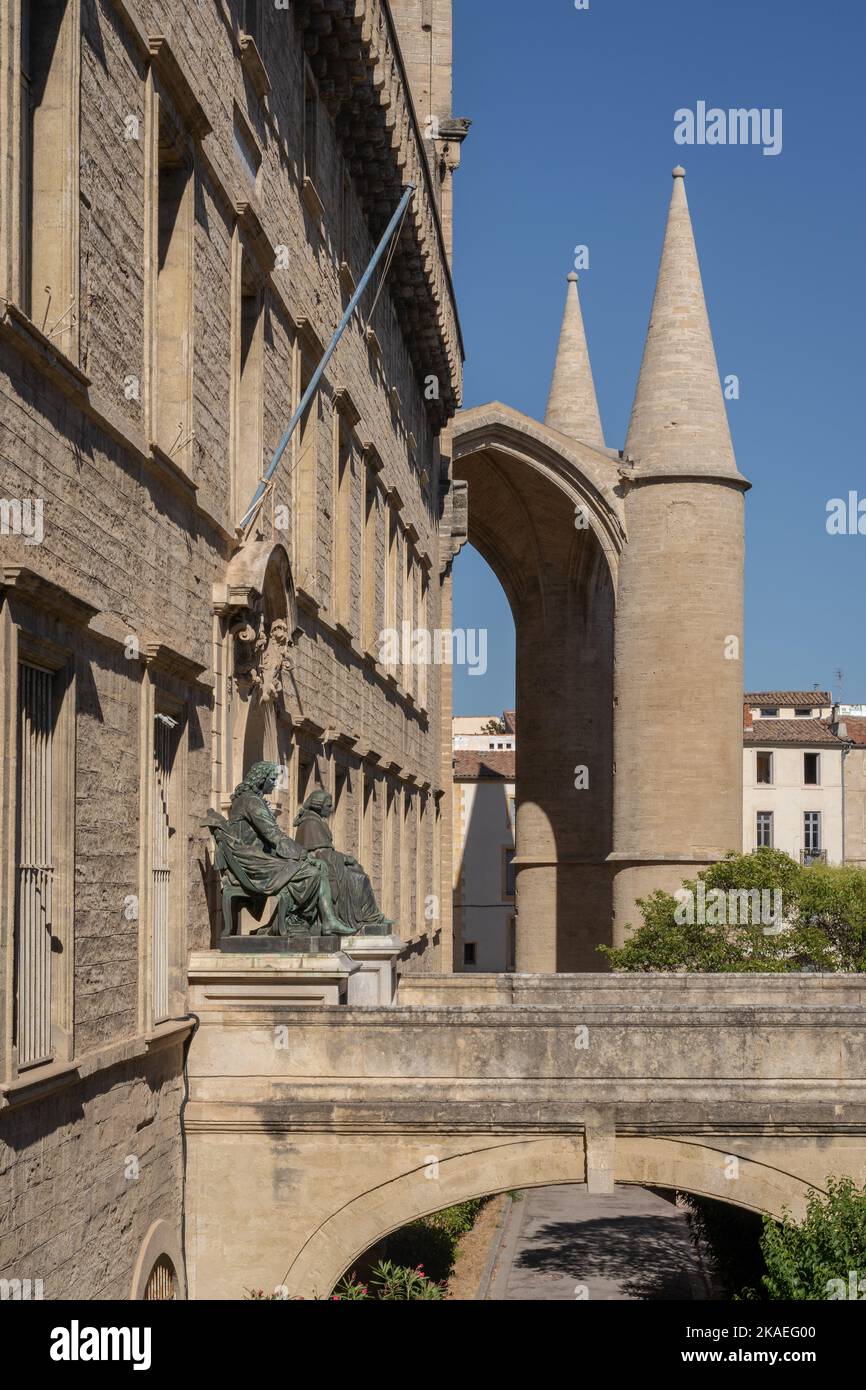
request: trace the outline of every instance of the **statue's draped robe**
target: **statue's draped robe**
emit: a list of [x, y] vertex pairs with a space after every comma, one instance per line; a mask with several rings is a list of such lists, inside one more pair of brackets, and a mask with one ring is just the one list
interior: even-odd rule
[[344, 855], [334, 848], [331, 831], [323, 817], [313, 807], [304, 807], [296, 824], [297, 842], [306, 850], [325, 862], [328, 869], [335, 910], [340, 919], [360, 932], [374, 928], [382, 928], [387, 922], [379, 908], [368, 876], [361, 865], [356, 862], [348, 864]]
[[283, 896], [291, 915], [309, 922], [317, 921], [320, 874], [317, 866], [306, 857], [302, 846], [282, 831], [264, 797], [249, 788], [242, 788], [232, 799], [227, 823], [215, 817], [212, 828], [219, 849], [231, 874], [252, 895], [261, 899], [253, 916], [260, 919], [266, 898]]

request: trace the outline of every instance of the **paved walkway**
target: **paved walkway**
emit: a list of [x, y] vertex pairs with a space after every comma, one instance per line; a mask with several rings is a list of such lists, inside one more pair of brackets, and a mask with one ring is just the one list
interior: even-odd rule
[[589, 1195], [582, 1186], [570, 1185], [527, 1190], [512, 1206], [502, 1229], [498, 1253], [485, 1297], [490, 1300], [573, 1301], [578, 1298], [613, 1301], [690, 1301], [706, 1299], [708, 1295], [691, 1243], [684, 1213], [668, 1200], [640, 1187], [618, 1186], [612, 1196]]

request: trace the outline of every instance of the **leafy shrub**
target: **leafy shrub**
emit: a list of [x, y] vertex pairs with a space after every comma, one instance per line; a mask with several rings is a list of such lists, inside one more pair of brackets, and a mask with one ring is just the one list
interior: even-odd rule
[[397, 1265], [390, 1261], [381, 1261], [374, 1267], [367, 1284], [363, 1284], [356, 1280], [354, 1275], [342, 1280], [331, 1297], [331, 1301], [443, 1301], [446, 1293], [444, 1284], [433, 1280], [424, 1272], [422, 1267], [412, 1268]]
[[827, 1180], [827, 1195], [810, 1192], [804, 1221], [796, 1224], [788, 1214], [779, 1222], [715, 1200], [684, 1194], [693, 1240], [701, 1239], [709, 1250], [714, 1268], [727, 1298], [751, 1301], [819, 1301], [851, 1298], [852, 1287], [859, 1300], [866, 1296], [866, 1186], [858, 1190], [850, 1178], [834, 1179]]
[[768, 930], [766, 923], [733, 921], [713, 922], [684, 921], [675, 896], [660, 890], [637, 903], [644, 921], [621, 948], [600, 947], [614, 970], [656, 972], [866, 972], [866, 872], [857, 868], [819, 865], [803, 867], [778, 850], [760, 849], [749, 855], [733, 853], [682, 885], [686, 891], [696, 896], [701, 883], [706, 896], [757, 891], [780, 894], [781, 922]]
[[829, 1178], [826, 1196], [815, 1192], [809, 1194], [805, 1219], [797, 1225], [788, 1214], [780, 1224], [765, 1216], [761, 1247], [766, 1268], [760, 1284], [771, 1301], [815, 1301], [850, 1297], [853, 1276], [854, 1290], [863, 1281], [863, 1289], [856, 1295], [862, 1299], [866, 1293], [866, 1185], [858, 1190], [850, 1178], [837, 1179]]

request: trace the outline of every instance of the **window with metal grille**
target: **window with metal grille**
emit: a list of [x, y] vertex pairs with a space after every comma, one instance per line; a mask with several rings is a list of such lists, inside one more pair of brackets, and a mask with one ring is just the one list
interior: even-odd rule
[[146, 1301], [171, 1301], [177, 1299], [177, 1290], [174, 1266], [167, 1256], [160, 1256], [149, 1275], [143, 1298]]
[[52, 791], [54, 705], [54, 672], [26, 663], [19, 663], [18, 702], [16, 826], [16, 1038], [19, 1068], [52, 1060], [51, 957], [52, 931], [52, 894], [55, 871], [53, 854]]
[[151, 937], [152, 947], [152, 1002], [154, 1023], [169, 1017], [169, 993], [171, 958], [171, 927], [173, 848], [174, 827], [173, 822], [172, 770], [174, 758], [177, 721], [164, 714], [156, 714], [154, 725], [154, 757], [152, 831]]

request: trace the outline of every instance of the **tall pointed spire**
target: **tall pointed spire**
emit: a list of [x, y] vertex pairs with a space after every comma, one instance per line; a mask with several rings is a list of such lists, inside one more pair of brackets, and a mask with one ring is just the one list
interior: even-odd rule
[[653, 306], [626, 444], [626, 452], [643, 472], [737, 474], [684, 183], [685, 170], [679, 166], [673, 170], [673, 189]]
[[573, 439], [603, 450], [605, 446], [577, 287], [578, 275], [572, 271], [568, 276], [568, 287], [555, 367], [544, 422], [552, 428]]

